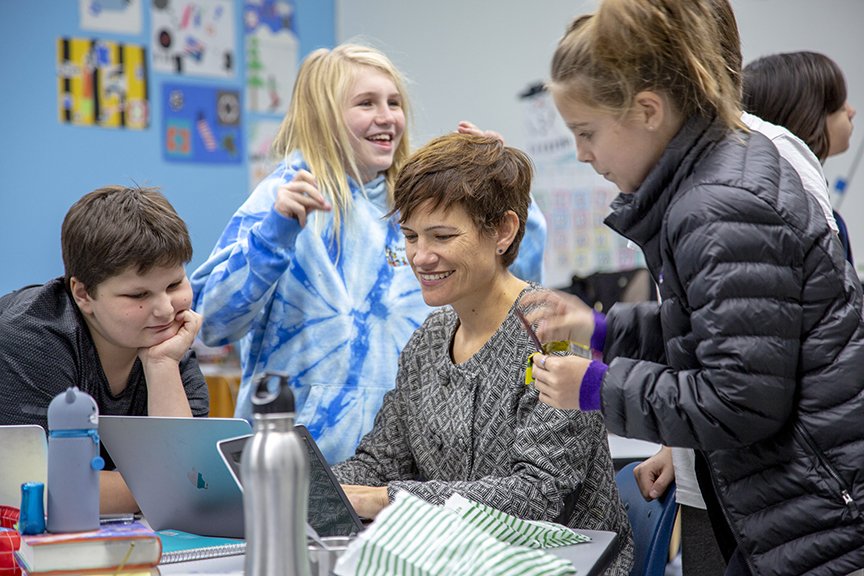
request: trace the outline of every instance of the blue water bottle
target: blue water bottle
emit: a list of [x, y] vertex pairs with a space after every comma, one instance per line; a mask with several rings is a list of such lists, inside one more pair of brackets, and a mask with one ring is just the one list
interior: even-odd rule
[[71, 387], [53, 399], [48, 408], [48, 429], [47, 531], [52, 532], [75, 532], [99, 529], [99, 473], [104, 467], [104, 461], [99, 455], [98, 408], [93, 398], [76, 387]]

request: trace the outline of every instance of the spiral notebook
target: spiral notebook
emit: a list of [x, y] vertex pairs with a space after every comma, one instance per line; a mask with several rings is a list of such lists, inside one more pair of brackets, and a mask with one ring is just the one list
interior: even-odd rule
[[245, 553], [246, 541], [241, 539], [203, 536], [182, 531], [165, 529], [156, 532], [162, 542], [162, 556], [159, 564], [167, 564], [241, 554]]

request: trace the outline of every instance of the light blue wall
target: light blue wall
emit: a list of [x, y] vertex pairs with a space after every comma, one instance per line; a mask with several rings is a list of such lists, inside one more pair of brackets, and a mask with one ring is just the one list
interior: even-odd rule
[[[144, 0], [142, 33], [136, 36], [117, 35], [80, 30], [77, 0], [0, 0], [0, 201], [0, 295], [26, 284], [41, 283], [63, 273], [60, 245], [60, 227], [67, 209], [83, 194], [106, 184], [159, 186], [188, 224], [195, 252], [189, 271], [206, 258], [230, 216], [249, 193], [248, 169], [245, 163], [231, 165], [166, 163], [163, 159], [158, 128], [161, 122], [161, 86], [178, 78], [150, 72], [149, 92], [151, 107], [150, 127], [144, 131], [61, 125], [57, 115], [56, 40], [60, 37], [97, 37], [133, 44], [149, 45], [149, 0]], [[301, 57], [313, 49], [334, 44], [334, 0], [296, 0]], [[242, 89], [243, 61], [239, 58], [238, 77], [225, 83], [191, 76], [180, 81], [203, 85], [228, 85]], [[235, 0], [237, 19], [237, 46], [242, 48], [241, 0]]]

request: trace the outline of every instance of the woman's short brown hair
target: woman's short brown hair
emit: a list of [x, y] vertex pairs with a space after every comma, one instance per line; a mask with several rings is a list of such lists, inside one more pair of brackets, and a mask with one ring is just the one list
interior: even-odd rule
[[516, 258], [525, 227], [530, 201], [530, 187], [533, 174], [533, 166], [528, 156], [520, 150], [506, 146], [499, 138], [455, 133], [451, 133], [432, 140], [413, 154], [398, 174], [394, 191], [395, 206], [393, 212], [400, 212], [400, 222], [405, 222], [417, 209], [449, 208], [458, 204], [464, 208], [481, 232], [491, 235], [497, 229], [507, 211], [512, 211], [519, 217], [519, 228], [512, 243], [502, 257], [503, 264], [508, 267]]

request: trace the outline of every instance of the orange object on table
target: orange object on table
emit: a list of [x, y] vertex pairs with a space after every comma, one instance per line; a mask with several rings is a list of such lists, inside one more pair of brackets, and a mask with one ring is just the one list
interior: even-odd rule
[[207, 369], [202, 364], [202, 368], [208, 387], [210, 402], [210, 417], [233, 417], [236, 404], [237, 395], [241, 380], [239, 369], [226, 369], [222, 366], [217, 369]]

